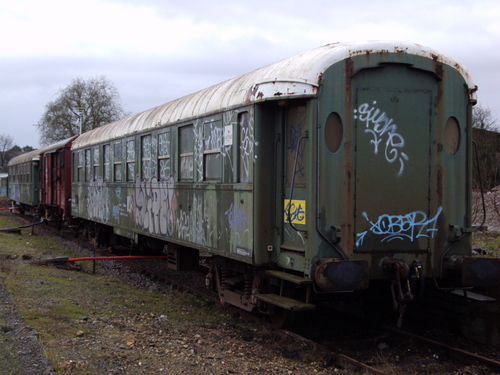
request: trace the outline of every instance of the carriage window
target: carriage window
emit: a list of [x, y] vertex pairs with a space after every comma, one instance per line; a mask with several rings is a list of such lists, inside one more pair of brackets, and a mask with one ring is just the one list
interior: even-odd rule
[[245, 183], [249, 182], [249, 173], [251, 157], [251, 153], [253, 152], [253, 143], [252, 134], [250, 134], [249, 117], [249, 112], [243, 112], [238, 115], [239, 133], [239, 167], [238, 165], [239, 173], [239, 182]]
[[85, 181], [90, 181], [91, 179], [91, 151], [90, 149], [86, 149], [85, 152]]
[[179, 177], [181, 181], [187, 181], [192, 180], [194, 175], [193, 171], [194, 167], [194, 126], [188, 126], [180, 128], [179, 133], [179, 153], [180, 173]]
[[122, 146], [121, 142], [116, 142], [118, 143], [114, 143], [114, 181], [116, 181], [120, 182], [122, 179]]
[[206, 123], [203, 125], [204, 139], [204, 180], [221, 180], [222, 164], [222, 158], [220, 154], [221, 152], [223, 137], [223, 133], [220, 120], [215, 122]]
[[83, 181], [84, 161], [84, 155], [83, 150], [81, 150], [76, 153], [77, 163], [77, 181]]
[[287, 179], [287, 183], [291, 183], [294, 175], [293, 183], [305, 183], [306, 181], [305, 175], [306, 169], [306, 155], [305, 151], [306, 147], [306, 139], [302, 138], [305, 134], [306, 126], [306, 106], [298, 106], [296, 107], [291, 107], [288, 112], [286, 127], [286, 149]]
[[126, 145], [127, 167], [127, 172], [126, 170], [127, 177], [127, 181], [134, 181], [135, 175], [135, 141], [133, 140], [129, 140], [131, 141], [127, 141]]
[[171, 174], [170, 147], [170, 131], [158, 134], [158, 175], [160, 180], [167, 180]]
[[444, 137], [444, 145], [447, 152], [452, 156], [456, 154], [459, 148], [460, 142], [460, 127], [458, 122], [456, 118], [451, 117], [445, 122]]
[[110, 181], [111, 168], [110, 163], [110, 157], [111, 159], [110, 150], [110, 146], [109, 144], [103, 146], [104, 160], [104, 181]]
[[332, 112], [328, 117], [325, 124], [324, 132], [325, 142], [327, 147], [330, 152], [335, 153], [340, 149], [342, 143], [343, 129], [342, 121], [340, 117], [337, 112]]
[[93, 173], [94, 181], [98, 180], [102, 177], [100, 176], [99, 163], [99, 147], [95, 147], [93, 151]]
[[152, 176], [152, 153], [151, 142], [152, 138], [150, 134], [141, 138], [141, 150], [142, 172], [142, 179], [150, 180]]

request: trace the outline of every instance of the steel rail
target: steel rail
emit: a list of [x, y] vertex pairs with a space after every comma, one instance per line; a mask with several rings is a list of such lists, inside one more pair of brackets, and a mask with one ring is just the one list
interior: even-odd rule
[[480, 355], [457, 348], [439, 342], [416, 334], [388, 326], [384, 326], [384, 328], [394, 333], [421, 341], [440, 349], [442, 349], [456, 354], [460, 356], [468, 358], [486, 365], [492, 369], [500, 372], [500, 362]]

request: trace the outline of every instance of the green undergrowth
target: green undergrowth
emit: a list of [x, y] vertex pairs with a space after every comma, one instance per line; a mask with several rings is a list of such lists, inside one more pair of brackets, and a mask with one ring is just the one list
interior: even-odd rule
[[[236, 322], [234, 317], [222, 312], [213, 305], [188, 293], [169, 290], [147, 290], [141, 289], [122, 279], [101, 273], [92, 274], [90, 265], [85, 265], [81, 272], [57, 268], [48, 263], [37, 261], [41, 259], [59, 256], [81, 256], [76, 251], [67, 246], [57, 237], [40, 235], [41, 231], [36, 228], [32, 236], [30, 228], [21, 229], [21, 234], [0, 232], [0, 278], [13, 297], [17, 308], [26, 323], [37, 330], [46, 355], [57, 373], [64, 373], [72, 356], [74, 341], [80, 336], [87, 337], [99, 337], [106, 334], [99, 352], [89, 350], [88, 356], [102, 355], [103, 358], [116, 350], [117, 346], [128, 344], [120, 341], [122, 336], [128, 333], [137, 324], [151, 324], [166, 328], [178, 325], [194, 325], [200, 323]], [[0, 332], [0, 373], [9, 373], [2, 370], [2, 365], [10, 363], [15, 366], [16, 361], [9, 357], [9, 350], [4, 341], [4, 334]], [[18, 225], [4, 216], [0, 216], [0, 228], [10, 228]]]
[[478, 248], [486, 250], [489, 254], [487, 255], [494, 257], [500, 257], [500, 232], [473, 232], [472, 243], [474, 248]]

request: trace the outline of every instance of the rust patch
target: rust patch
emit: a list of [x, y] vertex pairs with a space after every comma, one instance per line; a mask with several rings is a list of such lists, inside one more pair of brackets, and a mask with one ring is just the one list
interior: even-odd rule
[[434, 65], [434, 71], [437, 76], [442, 80], [444, 75], [444, 71], [442, 62], [440, 62], [440, 57], [439, 55], [431, 54], [432, 57]]
[[[255, 100], [257, 91], [259, 86], [257, 85], [253, 86], [247, 91], [247, 92], [243, 101], [247, 103], [252, 101]], [[260, 98], [262, 98], [262, 93], [260, 93]]]
[[[353, 145], [353, 134], [352, 103], [354, 99], [352, 89], [351, 78], [354, 74], [354, 62], [350, 59], [346, 59], [344, 64], [345, 98], [344, 106], [345, 120], [345, 129], [344, 156], [343, 162], [345, 171], [344, 183], [345, 195], [346, 199], [345, 208], [346, 211], [344, 221], [346, 223], [351, 223], [352, 219], [353, 205], [353, 196], [352, 189], [353, 185], [352, 181], [353, 177], [352, 151]], [[346, 248], [350, 253], [353, 246], [353, 229], [350, 224], [345, 227]]]
[[346, 78], [349, 78], [353, 76], [354, 74], [354, 61], [351, 59], [346, 59], [345, 62], [345, 72]]
[[323, 73], [320, 73], [318, 76], [317, 82], [316, 82], [319, 87], [320, 85], [323, 77]]
[[436, 190], [438, 201], [438, 206], [442, 206], [443, 202], [443, 169], [442, 167], [439, 163], [436, 168]]

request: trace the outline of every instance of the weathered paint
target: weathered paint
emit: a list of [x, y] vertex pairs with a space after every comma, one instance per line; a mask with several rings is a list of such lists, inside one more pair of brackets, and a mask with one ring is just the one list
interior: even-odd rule
[[403, 42], [385, 41], [376, 41], [372, 42], [358, 42], [329, 44], [270, 65], [184, 97], [85, 133], [75, 143], [75, 149], [123, 137], [187, 119], [197, 118], [206, 114], [261, 101], [299, 97], [314, 97], [317, 93], [319, 82], [327, 69], [338, 62], [359, 56], [396, 55], [394, 62], [398, 62], [398, 56], [416, 55], [424, 57], [436, 62], [458, 68], [469, 88], [475, 87], [466, 69], [453, 58], [421, 45]]
[[[426, 276], [443, 276], [442, 259], [446, 254], [466, 254], [470, 253], [468, 183], [470, 171], [470, 101], [474, 99], [475, 88], [466, 70], [453, 59], [418, 45], [395, 42], [366, 42], [328, 45], [255, 71], [82, 135], [72, 146], [75, 154], [118, 141], [124, 151], [120, 159], [122, 175], [117, 181], [105, 181], [99, 176], [73, 184], [74, 215], [113, 226], [115, 233], [133, 238], [144, 235], [205, 250], [256, 265], [272, 264], [313, 278], [322, 263], [332, 269], [350, 270], [350, 266], [368, 273], [368, 279], [389, 278], [382, 266], [385, 259], [401, 259], [408, 263], [416, 259], [421, 262]], [[460, 125], [460, 143], [456, 155], [445, 154], [442, 144], [444, 123], [448, 117], [455, 117]], [[325, 122], [331, 113], [336, 113], [342, 124], [340, 147], [332, 152], [325, 143]], [[216, 159], [220, 174], [213, 182], [205, 178], [207, 162]], [[450, 224], [466, 233], [458, 240], [449, 238]], [[293, 210], [293, 220], [287, 220], [289, 200], [302, 210]], [[171, 148], [168, 158], [160, 159], [159, 152], [167, 143]], [[353, 278], [352, 285], [366, 286], [366, 273], [358, 280]], [[241, 113], [248, 113], [244, 125], [239, 123]], [[171, 132], [169, 140], [159, 137], [165, 131]], [[147, 142], [148, 152], [142, 152], [141, 142]], [[132, 178], [127, 181], [126, 170], [132, 171]], [[331, 290], [342, 290], [337, 284]]]

